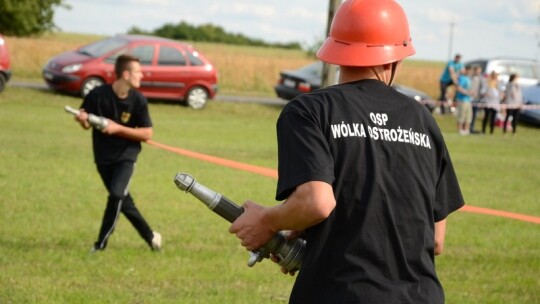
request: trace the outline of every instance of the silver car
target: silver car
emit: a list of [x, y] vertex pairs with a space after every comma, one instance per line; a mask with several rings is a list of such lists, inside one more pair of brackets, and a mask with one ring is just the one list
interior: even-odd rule
[[515, 73], [519, 75], [518, 82], [522, 88], [524, 88], [536, 85], [539, 81], [539, 64], [536, 60], [519, 58], [505, 57], [496, 57], [498, 58], [472, 60], [465, 63], [465, 66], [469, 66], [478, 65], [482, 67], [482, 74], [486, 77], [493, 71], [498, 72], [500, 81], [504, 84], [507, 83], [510, 75]]

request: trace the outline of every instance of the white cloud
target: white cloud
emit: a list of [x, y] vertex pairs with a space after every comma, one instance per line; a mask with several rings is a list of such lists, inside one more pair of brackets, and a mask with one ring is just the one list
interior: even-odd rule
[[426, 14], [425, 12], [426, 19], [430, 21], [430, 22], [437, 23], [448, 24], [452, 22], [460, 21], [460, 16], [462, 15], [459, 15], [451, 11], [451, 10], [439, 8], [434, 8], [432, 9], [426, 9]]

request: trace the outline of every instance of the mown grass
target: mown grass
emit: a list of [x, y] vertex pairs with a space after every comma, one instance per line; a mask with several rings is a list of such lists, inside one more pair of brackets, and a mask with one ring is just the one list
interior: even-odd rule
[[[299, 50], [290, 50], [271, 48], [240, 46], [197, 42], [192, 44], [215, 65], [219, 73], [219, 92], [223, 94], [238, 94], [252, 96], [256, 95], [265, 96], [275, 96], [273, 87], [278, 79], [279, 71], [287, 69], [295, 69], [312, 62], [316, 59]], [[41, 70], [50, 58], [63, 52], [73, 50], [82, 45], [102, 39], [105, 36], [75, 34], [69, 33], [55, 33], [32, 38], [5, 37], [11, 55], [14, 75], [14, 80], [29, 80], [42, 82]], [[397, 80], [400, 84], [408, 85], [426, 92], [434, 98], [438, 97], [438, 79], [445, 63], [411, 59], [405, 60], [400, 74]]]
[[[227, 232], [229, 225], [190, 195], [179, 191], [171, 181], [176, 172], [189, 172], [200, 182], [222, 193], [239, 204], [249, 198], [269, 205], [274, 203], [275, 180], [177, 155], [144, 144], [131, 189], [137, 204], [153, 228], [164, 235], [164, 250], [160, 253], [152, 253], [123, 216], [105, 252], [90, 256], [88, 252], [98, 232], [106, 195], [92, 162], [90, 133], [82, 130], [63, 110], [64, 105], [78, 106], [81, 99], [33, 89], [9, 87], [0, 96], [0, 139], [3, 144], [0, 153], [0, 303], [286, 303], [294, 278], [282, 275], [273, 263], [265, 261], [251, 269], [246, 266], [247, 254], [236, 239]], [[535, 224], [509, 219], [457, 211], [449, 219], [445, 253], [436, 258], [438, 271], [447, 295], [447, 303], [538, 303], [540, 299], [540, 227]], [[538, 196], [540, 134], [537, 128], [520, 126], [516, 136], [502, 136], [499, 128], [494, 136], [458, 136], [453, 116], [436, 116], [450, 150], [467, 203], [476, 206], [540, 216]], [[152, 103], [150, 107], [154, 122], [154, 141], [220, 157], [271, 168], [276, 168], [275, 121], [281, 109], [277, 106], [226, 103], [217, 100], [200, 112], [170, 103]]]

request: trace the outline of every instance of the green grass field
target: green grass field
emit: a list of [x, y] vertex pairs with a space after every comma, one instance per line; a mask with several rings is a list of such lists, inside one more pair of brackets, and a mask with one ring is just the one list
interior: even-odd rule
[[[9, 87], [0, 95], [0, 191], [0, 303], [286, 303], [294, 278], [282, 275], [276, 265], [266, 260], [252, 268], [246, 266], [247, 254], [234, 236], [228, 233], [229, 224], [210, 211], [192, 196], [178, 190], [171, 179], [178, 172], [189, 172], [200, 182], [222, 193], [238, 203], [251, 199], [269, 205], [273, 203], [276, 180], [177, 155], [144, 144], [131, 189], [137, 205], [155, 230], [164, 236], [164, 251], [152, 253], [125, 218], [121, 219], [106, 251], [90, 256], [88, 252], [97, 235], [107, 196], [92, 162], [90, 133], [82, 130], [62, 109], [66, 105], [77, 107], [81, 99], [33, 89]], [[436, 260], [439, 274], [446, 291], [447, 303], [540, 303], [540, 225], [521, 221], [459, 211], [449, 217], [445, 252]], [[494, 136], [460, 136], [456, 134], [454, 118], [450, 116], [436, 116], [450, 151], [468, 204], [540, 217], [539, 185], [540, 177], [540, 133], [538, 128], [520, 126], [517, 135], [503, 137], [499, 128]], [[201, 112], [170, 103], [152, 103], [150, 107], [154, 122], [154, 140], [161, 143], [233, 160], [270, 168], [276, 168], [275, 121], [281, 109], [277, 106], [226, 103], [216, 100]]]

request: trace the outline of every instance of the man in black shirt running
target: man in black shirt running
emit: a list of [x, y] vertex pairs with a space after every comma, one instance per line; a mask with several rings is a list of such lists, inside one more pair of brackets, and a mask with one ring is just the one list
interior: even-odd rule
[[80, 108], [81, 114], [75, 118], [85, 130], [91, 127], [88, 121], [88, 113], [108, 118], [108, 126], [101, 130], [94, 128], [92, 134], [94, 158], [98, 171], [109, 194], [98, 237], [91, 251], [104, 250], [118, 220], [120, 212], [124, 214], [152, 250], [159, 250], [161, 246], [161, 235], [151, 229], [137, 208], [128, 190], [129, 183], [133, 174], [137, 157], [141, 149], [141, 141], [149, 140], [153, 134], [152, 123], [148, 109], [148, 104], [146, 98], [136, 90], [140, 85], [142, 77], [141, 67], [138, 58], [127, 55], [122, 55], [117, 58], [115, 65], [116, 80], [111, 84], [98, 87], [91, 91], [85, 98]]

